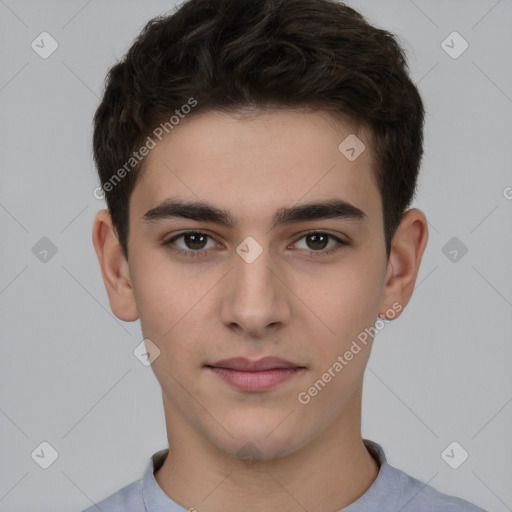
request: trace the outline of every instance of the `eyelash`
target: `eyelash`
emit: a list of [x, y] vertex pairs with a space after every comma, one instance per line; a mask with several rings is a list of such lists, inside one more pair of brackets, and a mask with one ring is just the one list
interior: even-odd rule
[[[173, 246], [175, 241], [187, 235], [202, 235], [211, 239], [214, 238], [206, 233], [199, 231], [185, 231], [163, 242], [163, 245], [176, 254], [181, 256], [194, 258], [197, 257], [206, 257], [211, 249], [206, 249], [194, 251], [192, 250], [177, 249]], [[297, 241], [301, 240], [307, 236], [312, 235], [323, 235], [338, 242], [338, 245], [326, 250], [313, 251], [309, 251], [311, 256], [325, 255], [329, 255], [341, 249], [341, 246], [349, 246], [349, 243], [329, 233], [318, 231], [311, 231], [301, 236]]]

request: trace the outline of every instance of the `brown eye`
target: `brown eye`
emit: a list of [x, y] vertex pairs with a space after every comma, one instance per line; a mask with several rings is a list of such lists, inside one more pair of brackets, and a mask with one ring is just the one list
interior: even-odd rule
[[[192, 257], [203, 256], [207, 255], [209, 249], [213, 248], [217, 245], [210, 235], [200, 232], [185, 232], [175, 236], [164, 242], [163, 245], [168, 247], [169, 249], [178, 254]], [[206, 247], [209, 238], [211, 241], [211, 246]], [[181, 245], [175, 242], [182, 239], [183, 243]]]
[[306, 235], [306, 240], [308, 240], [308, 247], [314, 250], [324, 250], [328, 242], [329, 237], [324, 234], [309, 234], [311, 235]]
[[188, 234], [181, 235], [188, 249], [199, 250], [203, 249], [206, 242], [207, 236], [199, 233], [192, 233]]
[[[299, 247], [300, 249], [309, 250], [311, 255], [323, 255], [332, 253], [340, 249], [340, 246], [349, 245], [349, 243], [344, 241], [337, 237], [331, 234], [322, 232], [312, 232], [306, 234], [298, 240], [305, 240], [305, 247]], [[296, 242], [295, 246], [300, 242]]]

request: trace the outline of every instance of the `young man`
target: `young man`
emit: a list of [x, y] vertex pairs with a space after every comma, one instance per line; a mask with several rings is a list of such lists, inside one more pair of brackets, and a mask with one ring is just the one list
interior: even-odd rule
[[466, 501], [442, 494], [388, 464], [381, 446], [361, 437], [361, 400], [363, 376], [375, 334], [383, 323], [397, 317], [410, 300], [427, 240], [427, 223], [423, 212], [408, 208], [413, 198], [422, 154], [424, 104], [410, 79], [402, 50], [392, 35], [370, 25], [353, 9], [331, 0], [188, 0], [172, 15], [150, 21], [123, 59], [110, 70], [105, 95], [95, 117], [94, 154], [108, 209], [98, 212], [92, 235], [113, 313], [125, 322], [140, 319], [148, 360], [162, 388], [169, 448], [153, 454], [142, 478], [88, 509], [106, 512], [165, 511], [252, 512], [481, 511]]

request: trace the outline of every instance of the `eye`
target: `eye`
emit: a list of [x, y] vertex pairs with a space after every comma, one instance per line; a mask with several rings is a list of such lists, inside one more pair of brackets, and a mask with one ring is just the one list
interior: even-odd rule
[[[306, 241], [306, 247], [302, 247], [306, 250], [309, 250], [311, 255], [316, 255], [329, 254], [335, 252], [340, 249], [340, 246], [349, 245], [349, 243], [342, 240], [340, 238], [328, 233], [316, 231], [305, 234], [298, 241], [305, 239]], [[329, 247], [329, 239], [332, 243]], [[298, 245], [296, 241], [294, 245]]]
[[[205, 233], [194, 231], [182, 233], [164, 242], [164, 245], [177, 254], [192, 257], [206, 256], [209, 249], [216, 247], [217, 245], [210, 236]], [[182, 238], [185, 245], [184, 248], [175, 242]], [[206, 243], [207, 239], [211, 239], [211, 244], [208, 248]]]

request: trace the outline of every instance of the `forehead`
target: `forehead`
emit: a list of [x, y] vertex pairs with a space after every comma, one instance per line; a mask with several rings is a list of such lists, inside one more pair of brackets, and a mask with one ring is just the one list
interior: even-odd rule
[[230, 115], [212, 111], [191, 116], [162, 138], [144, 159], [141, 178], [132, 194], [131, 205], [137, 218], [170, 197], [187, 199], [191, 201], [206, 200], [210, 203], [233, 212], [236, 218], [260, 219], [267, 215], [269, 224], [276, 210], [283, 207], [318, 200], [338, 198], [350, 203], [365, 212], [368, 217], [380, 215], [381, 202], [372, 167], [371, 150], [365, 131], [355, 129], [350, 123], [334, 118], [323, 112], [307, 113], [287, 110], [275, 112], [263, 112], [250, 116]]

